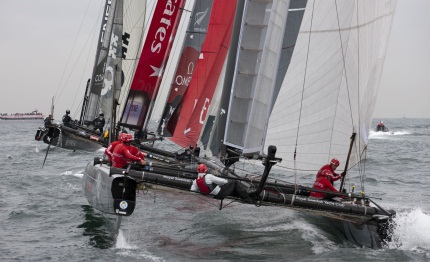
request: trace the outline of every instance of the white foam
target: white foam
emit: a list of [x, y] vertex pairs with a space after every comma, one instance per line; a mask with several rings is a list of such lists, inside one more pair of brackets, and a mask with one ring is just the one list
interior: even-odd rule
[[410, 131], [403, 130], [401, 131], [394, 131], [382, 132], [378, 132], [371, 130], [369, 134], [369, 139], [382, 139], [387, 138], [393, 136], [399, 136], [406, 135], [410, 134]]
[[430, 214], [422, 211], [420, 207], [415, 209], [397, 213], [396, 218], [393, 220], [396, 224], [392, 240], [387, 247], [391, 249], [396, 249], [416, 251], [421, 251], [428, 252], [430, 249]]
[[117, 237], [116, 246], [114, 247], [121, 249], [134, 249], [137, 248], [127, 243], [127, 240], [124, 235], [123, 230], [119, 229], [119, 231]]
[[137, 246], [134, 246], [128, 242], [127, 238], [126, 238], [122, 229], [119, 229], [116, 242], [115, 248], [120, 250], [118, 253], [118, 255], [126, 256], [136, 258], [140, 258], [144, 261], [156, 261], [154, 262], [164, 261], [164, 259], [155, 256], [149, 252], [144, 250], [140, 250]]
[[301, 229], [303, 239], [312, 243], [312, 250], [315, 254], [319, 254], [325, 252], [329, 250], [333, 250], [338, 249], [338, 245], [331, 241], [326, 237], [324, 235], [321, 230], [320, 230], [316, 227], [313, 225], [299, 221], [298, 221], [294, 223], [298, 225], [296, 226]]
[[326, 237], [325, 237], [323, 232], [317, 227], [311, 224], [299, 220], [295, 220], [287, 223], [279, 224], [275, 226], [271, 226], [258, 229], [261, 231], [267, 232], [276, 231], [298, 231], [301, 233], [301, 237], [306, 241], [310, 242], [312, 245], [312, 250], [315, 254], [319, 254], [325, 252], [329, 250], [334, 250], [339, 247], [333, 242]]

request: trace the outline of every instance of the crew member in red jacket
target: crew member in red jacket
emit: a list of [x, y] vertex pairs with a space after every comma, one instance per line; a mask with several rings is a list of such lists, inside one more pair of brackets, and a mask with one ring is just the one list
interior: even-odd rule
[[[334, 177], [330, 174], [326, 173], [325, 175], [318, 177], [314, 183], [313, 188], [313, 189], [324, 190], [332, 191], [334, 192], [338, 192], [338, 190], [331, 184], [330, 179]], [[319, 198], [332, 198], [321, 192], [311, 192], [310, 196], [312, 197]]]
[[[119, 137], [120, 142], [112, 146], [113, 148], [111, 156], [112, 160], [112, 166], [118, 168], [127, 168], [131, 162], [138, 162], [142, 165], [147, 164], [143, 157], [147, 154], [141, 152], [135, 147], [130, 144], [133, 138], [131, 134], [122, 133]], [[131, 169], [140, 169], [140, 167], [136, 166], [132, 166]], [[109, 157], [109, 153], [108, 154]]]
[[[123, 135], [128, 133], [123, 133], [119, 135], [119, 139], [118, 140], [111, 143], [104, 152], [108, 158], [109, 162], [113, 162], [112, 161], [113, 152], [116, 146], [122, 143]], [[142, 152], [137, 148], [131, 145], [129, 149], [132, 154], [139, 157], [143, 158], [148, 155], [147, 154]]]
[[339, 165], [340, 164], [338, 160], [335, 158], [333, 158], [329, 164], [323, 166], [318, 172], [316, 177], [317, 179], [320, 177], [329, 175], [331, 184], [333, 184], [333, 182], [339, 180], [344, 174], [344, 172], [340, 174], [335, 173], [335, 171]]
[[[346, 172], [343, 172], [340, 174], [335, 173], [335, 171], [339, 165], [341, 163], [335, 158], [333, 158], [330, 162], [329, 164], [323, 166], [318, 172], [316, 176], [316, 179], [313, 186], [314, 189], [327, 190], [335, 192], [339, 191], [333, 186], [333, 182], [338, 180], [344, 176]], [[329, 198], [331, 197], [327, 197], [325, 193], [317, 192], [311, 192], [310, 196], [320, 198]]]

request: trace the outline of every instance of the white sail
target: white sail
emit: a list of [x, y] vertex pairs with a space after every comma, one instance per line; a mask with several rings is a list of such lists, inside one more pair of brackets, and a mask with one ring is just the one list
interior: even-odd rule
[[338, 158], [343, 165], [346, 160], [350, 144], [350, 138], [353, 133], [357, 134], [349, 165], [350, 168], [360, 161], [360, 157], [365, 149], [376, 99], [396, 2], [391, 0], [375, 0], [361, 1], [351, 0], [337, 1], [333, 0], [317, 1], [309, 0], [307, 5], [299, 35], [289, 67], [269, 120], [265, 146], [277, 145], [277, 156], [283, 159], [279, 166], [304, 171], [316, 171], [333, 157]]

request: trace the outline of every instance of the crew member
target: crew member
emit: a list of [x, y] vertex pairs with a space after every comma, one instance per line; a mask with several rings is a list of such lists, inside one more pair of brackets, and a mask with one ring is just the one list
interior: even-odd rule
[[[125, 136], [122, 135], [128, 134], [124, 131], [124, 133], [121, 133], [118, 140], [111, 143], [109, 145], [104, 152], [108, 158], [109, 162], [112, 162], [113, 151], [117, 145], [122, 143], [122, 140]], [[142, 152], [137, 148], [131, 145], [130, 146], [130, 152], [134, 155], [143, 158], [148, 155], [146, 153]]]
[[[330, 181], [333, 179], [333, 175], [328, 172], [325, 172], [325, 173], [316, 179], [313, 186], [313, 189], [324, 190], [336, 192], [338, 192], [338, 190], [334, 187]], [[311, 192], [310, 196], [313, 197], [323, 199], [330, 199], [334, 196], [330, 196], [330, 194], [328, 194], [320, 192]]]
[[[132, 165], [130, 168], [138, 170], [141, 170], [146, 163], [144, 159], [146, 153], [141, 152], [135, 147], [130, 145], [133, 138], [131, 134], [122, 133], [119, 137], [120, 142], [113, 145], [111, 144], [105, 152], [108, 151], [107, 155], [111, 157], [112, 162], [112, 166], [118, 168], [127, 168], [131, 163]], [[132, 164], [132, 162], [137, 162], [140, 164]], [[108, 150], [110, 146], [112, 149]], [[113, 154], [109, 154], [110, 151]]]
[[191, 187], [191, 191], [199, 192], [205, 195], [213, 195], [217, 199], [223, 199], [230, 195], [239, 197], [245, 201], [249, 203], [253, 203], [253, 199], [249, 195], [245, 186], [236, 180], [229, 180], [212, 175], [207, 173], [207, 166], [204, 164], [200, 164], [197, 168], [198, 173], [198, 177], [193, 182]]
[[44, 119], [44, 127], [47, 128], [51, 126], [52, 124], [52, 119], [53, 121], [52, 116], [53, 115], [50, 115]]
[[323, 166], [318, 172], [316, 176], [317, 180], [320, 177], [329, 175], [331, 184], [333, 184], [333, 182], [338, 180], [345, 174], [344, 172], [340, 174], [335, 173], [335, 171], [339, 165], [341, 163], [335, 158], [333, 158], [330, 162], [329, 164]]
[[103, 133], [103, 128], [105, 124], [104, 114], [102, 113], [100, 113], [99, 116], [94, 119], [92, 123], [93, 123], [94, 126], [94, 130], [98, 130], [101, 133]]
[[67, 125], [71, 124], [72, 120], [72, 119], [69, 114], [70, 114], [70, 109], [69, 111], [67, 108], [66, 113], [63, 117], [62, 120], [63, 124]]

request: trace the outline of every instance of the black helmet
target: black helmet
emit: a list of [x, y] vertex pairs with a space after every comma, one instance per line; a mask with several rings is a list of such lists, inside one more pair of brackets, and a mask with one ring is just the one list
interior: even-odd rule
[[99, 116], [104, 116], [104, 113], [100, 113]]
[[66, 111], [66, 114], [70, 114], [70, 110], [68, 108]]

